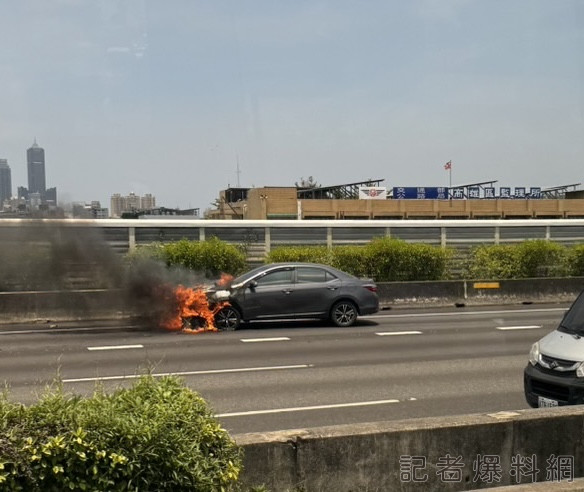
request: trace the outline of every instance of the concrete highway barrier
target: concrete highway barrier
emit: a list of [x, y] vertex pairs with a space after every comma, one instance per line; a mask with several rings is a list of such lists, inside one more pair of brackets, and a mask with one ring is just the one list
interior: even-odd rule
[[9, 292], [0, 292], [0, 324], [23, 322], [109, 319], [135, 315], [138, 314], [127, 301], [127, 297], [122, 291], [98, 289], [83, 289], [81, 290], [46, 291]]
[[[489, 281], [471, 281], [465, 280], [414, 282], [386, 282], [378, 283], [378, 292], [381, 308], [388, 309], [409, 306], [420, 307], [442, 305], [469, 306], [483, 304], [502, 304], [552, 302], [571, 302], [584, 288], [584, 277], [550, 278]], [[58, 321], [71, 320], [111, 319], [144, 315], [139, 309], [148, 307], [135, 301], [124, 290], [92, 289], [78, 289], [74, 290], [19, 292], [0, 292], [0, 323], [29, 322], [39, 320], [54, 320]]]
[[392, 282], [378, 283], [378, 294], [382, 305], [386, 307], [398, 307], [404, 305], [421, 304], [462, 305], [497, 304], [550, 302], [571, 302], [584, 288], [584, 277], [573, 277], [571, 278], [549, 278], [494, 280], [466, 280], [411, 282]]
[[584, 490], [580, 480], [580, 488], [573, 488], [575, 478], [584, 476], [584, 409], [578, 406], [459, 416], [368, 423], [256, 434], [241, 434], [234, 437], [245, 453], [242, 483], [246, 486], [265, 485], [269, 491], [403, 491], [453, 491], [482, 489], [519, 484], [517, 491], [532, 490], [533, 482], [548, 482], [533, 490]]

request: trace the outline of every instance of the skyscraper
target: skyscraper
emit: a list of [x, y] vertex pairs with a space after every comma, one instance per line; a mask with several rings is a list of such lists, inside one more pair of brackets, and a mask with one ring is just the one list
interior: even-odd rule
[[28, 193], [39, 193], [41, 197], [44, 197], [46, 190], [45, 163], [45, 158], [44, 149], [39, 146], [35, 139], [31, 148], [27, 149], [28, 188]]
[[0, 159], [0, 209], [2, 209], [3, 201], [11, 198], [12, 196], [11, 170], [8, 164], [6, 159]]
[[155, 197], [151, 194], [145, 194], [141, 199], [141, 209], [146, 210], [150, 210], [154, 209], [156, 205], [156, 201]]

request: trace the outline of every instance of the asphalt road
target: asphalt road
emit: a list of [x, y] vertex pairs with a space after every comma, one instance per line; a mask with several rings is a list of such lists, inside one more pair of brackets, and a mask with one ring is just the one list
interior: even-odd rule
[[85, 323], [17, 325], [0, 327], [0, 379], [9, 385], [11, 398], [30, 404], [54, 378], [60, 377], [67, 392], [90, 394], [100, 379], [108, 389], [130, 384], [140, 374], [151, 370], [154, 374], [177, 373], [209, 402], [227, 430], [233, 433], [256, 432], [374, 421], [501, 411], [528, 408], [523, 395], [523, 372], [531, 344], [556, 327], [568, 305], [566, 304], [469, 308], [403, 309], [387, 311], [361, 319], [355, 327], [341, 329], [314, 322], [257, 324], [235, 332], [206, 333], [197, 335], [167, 332], [149, 326], [109, 323]]

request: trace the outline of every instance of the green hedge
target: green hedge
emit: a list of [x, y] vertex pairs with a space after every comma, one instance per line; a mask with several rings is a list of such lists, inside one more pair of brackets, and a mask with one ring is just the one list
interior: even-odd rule
[[213, 416], [202, 397], [187, 388], [175, 376], [158, 379], [144, 375], [132, 388], [119, 390], [110, 395], [98, 390], [89, 398], [65, 395], [60, 388], [53, 389], [36, 404], [28, 407], [9, 401], [6, 395], [0, 398], [0, 490], [39, 492], [72, 490], [95, 491], [208, 491], [229, 490], [236, 482], [241, 468], [242, 452]]
[[579, 245], [572, 248], [570, 252], [568, 261], [570, 268], [570, 275], [575, 276], [584, 276], [584, 245]]
[[[266, 257], [266, 263], [300, 261], [328, 264], [359, 277], [370, 277], [378, 281], [421, 281], [463, 277], [478, 279], [499, 279], [547, 277], [584, 276], [584, 245], [569, 247], [546, 240], [530, 240], [514, 244], [498, 245], [482, 245], [472, 249], [465, 259], [463, 268], [452, 271], [453, 261], [459, 261], [452, 249], [384, 237], [374, 239], [364, 246], [294, 246], [274, 248]], [[180, 266], [190, 270], [204, 273], [209, 278], [216, 278], [221, 273], [238, 274], [246, 269], [246, 258], [243, 248], [214, 238], [203, 242], [183, 240], [172, 243], [141, 246], [126, 256], [132, 264], [148, 258], [156, 259], [170, 267]]]
[[278, 247], [271, 250], [266, 257], [266, 263], [289, 262], [309, 262], [326, 264], [330, 264], [332, 260], [331, 250], [325, 246], [288, 246], [284, 247]]
[[365, 247], [371, 276], [378, 281], [413, 281], [440, 280], [447, 277], [446, 265], [451, 253], [449, 249], [418, 243], [408, 243], [402, 240], [382, 238], [373, 241]]
[[[570, 262], [571, 251], [563, 245], [545, 240], [531, 240], [512, 245], [485, 245], [474, 248], [470, 255], [467, 277], [477, 279], [503, 279], [549, 277], [562, 277], [574, 274], [575, 269], [570, 267]], [[584, 258], [584, 250], [580, 254], [580, 258]]]
[[360, 246], [337, 246], [330, 249], [324, 247], [281, 247], [273, 250], [267, 255], [266, 262], [305, 261], [328, 264], [359, 277], [370, 277], [378, 281], [439, 280], [445, 278], [447, 274], [446, 269], [447, 261], [451, 254], [451, 250], [424, 244], [408, 243], [402, 240], [387, 238], [375, 238], [368, 245]]
[[222, 272], [236, 275], [246, 270], [246, 257], [242, 247], [225, 242], [214, 237], [204, 241], [192, 241], [185, 239], [175, 242], [162, 244], [158, 243], [138, 247], [126, 256], [132, 265], [147, 259], [153, 259], [162, 261], [169, 267], [183, 267], [190, 270], [203, 273], [207, 278], [217, 278]]

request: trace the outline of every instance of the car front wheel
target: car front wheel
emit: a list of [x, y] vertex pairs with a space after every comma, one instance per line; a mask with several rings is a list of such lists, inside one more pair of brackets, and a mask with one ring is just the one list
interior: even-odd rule
[[229, 306], [223, 308], [215, 314], [215, 324], [218, 330], [225, 331], [231, 331], [235, 330], [239, 328], [241, 324], [241, 316], [235, 308]]
[[338, 301], [333, 307], [331, 311], [331, 320], [336, 326], [343, 327], [348, 327], [354, 324], [357, 318], [357, 309], [354, 303], [350, 301]]

